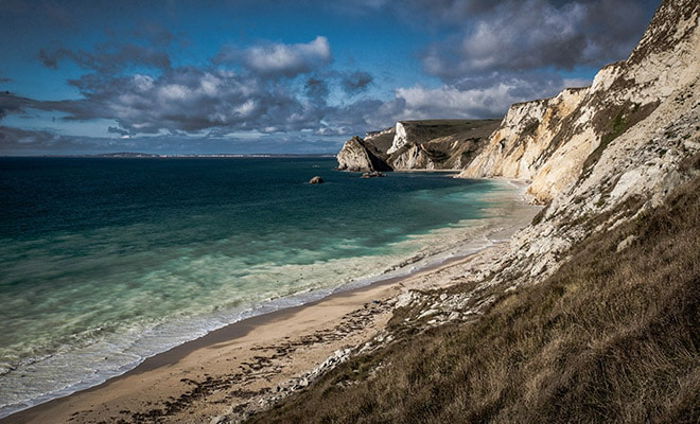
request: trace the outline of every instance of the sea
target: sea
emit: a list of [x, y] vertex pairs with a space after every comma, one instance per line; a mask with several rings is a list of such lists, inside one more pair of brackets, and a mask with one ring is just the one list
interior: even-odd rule
[[[135, 367], [146, 358], [244, 318], [316, 300], [334, 292], [401, 275], [475, 251], [495, 242], [493, 234], [518, 212], [521, 201], [519, 190], [506, 182], [460, 179], [449, 173], [391, 173], [382, 178], [360, 178], [359, 174], [335, 171], [335, 158], [262, 158], [0, 158], [0, 417], [101, 383]], [[317, 175], [324, 179], [324, 184], [308, 184], [310, 178]]]

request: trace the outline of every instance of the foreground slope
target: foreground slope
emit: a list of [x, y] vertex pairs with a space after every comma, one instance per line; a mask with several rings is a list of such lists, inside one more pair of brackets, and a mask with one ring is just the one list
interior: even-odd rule
[[700, 334], [697, 330], [700, 325], [700, 177], [678, 189], [663, 205], [611, 231], [591, 236], [572, 252], [572, 258], [543, 283], [508, 291], [484, 287], [471, 303], [490, 298], [493, 305], [485, 314], [419, 332], [415, 321], [426, 304], [433, 304], [446, 294], [452, 297], [467, 294], [473, 287], [458, 286], [450, 290], [424, 293], [423, 300], [395, 312], [392, 331], [398, 340], [377, 352], [358, 356], [337, 368], [304, 392], [291, 396], [279, 407], [252, 418], [251, 423], [373, 423], [396, 422], [444, 423], [449, 422], [561, 422], [696, 423], [700, 417]]

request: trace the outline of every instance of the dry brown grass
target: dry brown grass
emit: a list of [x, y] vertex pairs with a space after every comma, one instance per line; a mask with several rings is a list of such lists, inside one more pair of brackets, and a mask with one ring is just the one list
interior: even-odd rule
[[[665, 206], [605, 234], [594, 235], [578, 246], [571, 260], [544, 283], [503, 295], [487, 314], [475, 323], [450, 325], [419, 334], [401, 336], [401, 340], [382, 351], [347, 362], [304, 391], [292, 396], [279, 406], [249, 420], [256, 423], [536, 423], [700, 423], [700, 318], [698, 307], [700, 288], [700, 177], [675, 191]], [[618, 244], [631, 235], [637, 236], [629, 247], [617, 253]]]

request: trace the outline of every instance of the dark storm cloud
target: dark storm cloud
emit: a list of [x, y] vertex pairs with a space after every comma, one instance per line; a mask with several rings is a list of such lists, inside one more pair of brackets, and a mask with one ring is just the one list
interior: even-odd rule
[[393, 98], [380, 100], [364, 98], [342, 105], [328, 105], [327, 100], [329, 93], [328, 79], [317, 77], [306, 78], [301, 94], [276, 82], [223, 70], [187, 68], [175, 68], [156, 78], [147, 75], [115, 76], [88, 75], [71, 82], [84, 96], [79, 100], [39, 101], [6, 94], [0, 96], [0, 109], [16, 114], [31, 109], [64, 112], [64, 120], [90, 121], [96, 119], [115, 120], [119, 125], [109, 127], [107, 132], [123, 137], [144, 134], [168, 134], [182, 136], [196, 134], [223, 137], [243, 131], [252, 131], [264, 134], [304, 132], [320, 136], [346, 136], [392, 125], [397, 119], [454, 118], [479, 118], [500, 116], [511, 103], [553, 94], [562, 89], [565, 83], [556, 74], [542, 75], [496, 74], [465, 79], [437, 88], [413, 87], [397, 89]]
[[415, 29], [434, 32], [436, 40], [419, 54], [426, 72], [441, 78], [445, 84], [439, 88], [405, 87], [397, 90], [395, 99], [384, 103], [393, 107], [395, 116], [417, 118], [440, 117], [494, 117], [502, 114], [511, 103], [551, 96], [567, 86], [583, 86], [591, 83], [585, 79], [564, 79], [552, 70], [569, 70], [580, 67], [594, 69], [610, 62], [626, 58], [644, 31], [658, 0], [409, 0], [402, 2], [375, 0], [359, 0], [351, 2], [353, 6], [368, 13], [390, 12]]
[[[147, 67], [164, 70], [171, 67], [171, 60], [166, 50], [176, 41], [185, 42], [158, 23], [146, 21], [140, 21], [132, 31], [116, 32], [112, 30], [104, 30], [109, 40], [98, 44], [91, 49], [72, 49], [61, 46], [55, 46], [39, 49], [38, 58], [47, 68], [58, 69], [62, 61], [70, 60], [85, 69], [101, 73], [114, 73], [119, 72], [131, 66]], [[125, 43], [125, 39], [131, 40]]]
[[463, 19], [471, 24], [455, 27], [444, 40], [430, 45], [422, 55], [426, 71], [449, 81], [470, 74], [499, 70], [521, 71], [541, 68], [572, 69], [577, 66], [599, 67], [606, 63], [626, 57], [639, 39], [649, 19], [649, 6], [642, 0], [578, 0], [572, 1], [518, 0], [495, 2], [489, 5], [479, 2], [445, 0], [440, 3], [443, 7], [435, 7], [433, 3], [414, 2], [412, 7], [421, 8], [435, 20], [444, 21], [448, 26]]
[[[304, 131], [324, 135], [364, 131], [368, 124], [364, 117], [377, 116], [367, 112], [354, 119], [343, 119], [341, 124], [324, 118], [345, 116], [339, 110], [340, 106], [328, 106], [327, 100], [331, 92], [330, 84], [338, 84], [345, 92], [360, 93], [372, 82], [371, 75], [363, 71], [341, 72], [324, 69], [333, 58], [327, 38], [319, 36], [307, 43], [287, 44], [263, 43], [244, 49], [222, 51], [214, 61], [219, 67], [188, 67], [170, 68], [164, 61], [160, 75], [122, 74], [117, 72], [131, 63], [161, 64], [143, 54], [131, 54], [133, 45], [98, 46], [94, 51], [43, 50], [40, 55], [46, 66], [57, 67], [60, 60], [67, 58], [95, 71], [70, 82], [83, 96], [78, 100], [42, 101], [7, 95], [0, 103], [3, 113], [24, 113], [29, 109], [61, 112], [65, 115], [60, 119], [70, 121], [113, 120], [119, 125], [107, 127], [107, 132], [123, 137], [144, 134], [162, 134], [181, 135], [206, 133], [221, 136], [242, 131], [269, 133]], [[172, 38], [155, 27], [149, 34], [170, 44]], [[306, 77], [301, 89], [293, 82], [297, 76], [311, 73], [316, 76]], [[225, 69], [231, 63], [241, 65], [240, 72]]]
[[[76, 100], [50, 101], [39, 101], [8, 95], [3, 96], [0, 105], [0, 109], [18, 112], [29, 108], [64, 112], [68, 115], [62, 119], [84, 121], [101, 118], [114, 119], [122, 130], [132, 134], [154, 134], [164, 131], [172, 133], [203, 131], [218, 128], [221, 132], [248, 130], [275, 131], [295, 131], [305, 129], [317, 129], [324, 114], [325, 104], [304, 103], [289, 87], [272, 82], [223, 70], [188, 68], [171, 69], [158, 78], [140, 74], [128, 76], [110, 76], [91, 74], [70, 82], [79, 89], [83, 97]], [[322, 80], [309, 83], [307, 94], [314, 96], [324, 96], [326, 89]]]
[[5, 92], [0, 92], [0, 121], [9, 114], [23, 113], [27, 107], [31, 106], [34, 101], [30, 99], [22, 97], [17, 96], [7, 91], [3, 91]]

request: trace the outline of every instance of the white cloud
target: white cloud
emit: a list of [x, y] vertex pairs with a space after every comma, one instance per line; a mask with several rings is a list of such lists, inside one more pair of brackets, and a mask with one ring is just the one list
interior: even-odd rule
[[222, 50], [215, 59], [215, 63], [235, 62], [240, 63], [245, 67], [257, 74], [267, 76], [282, 76], [291, 77], [316, 70], [332, 62], [332, 54], [330, 45], [327, 38], [322, 36], [318, 36], [313, 40], [307, 43], [286, 44], [278, 43], [263, 44], [243, 49], [228, 47]]
[[418, 86], [397, 89], [395, 94], [397, 99], [404, 105], [397, 119], [459, 118], [501, 117], [511, 104], [518, 102], [552, 95], [563, 88], [560, 80], [551, 85], [547, 84], [543, 85], [538, 81], [532, 81], [514, 78], [507, 78], [500, 80], [495, 80], [490, 84], [479, 87], [469, 88], [462, 88], [452, 85], [446, 85], [436, 88], [426, 88]]

